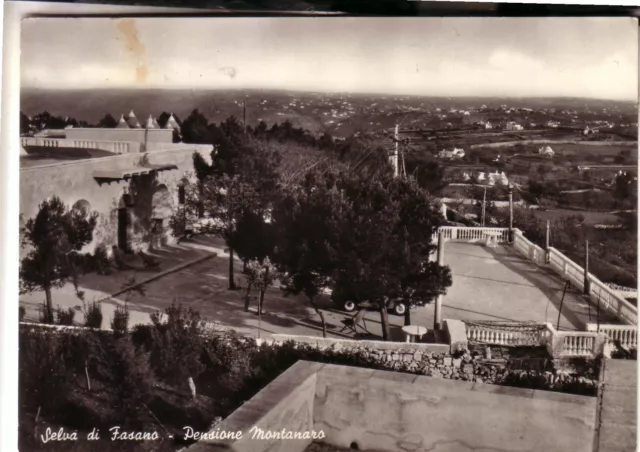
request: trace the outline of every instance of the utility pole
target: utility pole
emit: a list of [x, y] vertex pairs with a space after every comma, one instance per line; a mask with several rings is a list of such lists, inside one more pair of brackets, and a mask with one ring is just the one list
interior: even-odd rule
[[392, 163], [394, 171], [394, 177], [398, 178], [399, 172], [399, 142], [398, 144], [399, 138], [399, 126], [397, 123], [395, 127], [394, 138], [395, 143], [393, 159]]
[[588, 240], [585, 240], [585, 253], [584, 276], [584, 295], [589, 296], [590, 292], [589, 266], [589, 244]]
[[246, 117], [246, 97], [243, 102], [243, 124], [244, 132], [246, 135], [247, 130]]
[[484, 188], [484, 193], [482, 207], [482, 219], [481, 223], [482, 227], [485, 227], [485, 221], [486, 203], [486, 185]]
[[545, 262], [549, 264], [550, 256], [550, 220], [547, 220], [546, 223], [545, 245]]
[[[442, 306], [442, 295], [438, 295], [435, 306], [434, 319], [434, 330], [439, 331], [441, 328]], [[438, 237], [438, 241], [437, 258], [438, 266], [444, 266], [444, 236], [442, 231], [439, 231]]]
[[509, 241], [512, 242], [513, 240], [513, 188], [512, 184], [509, 184], [509, 211], [510, 209], [509, 218]]

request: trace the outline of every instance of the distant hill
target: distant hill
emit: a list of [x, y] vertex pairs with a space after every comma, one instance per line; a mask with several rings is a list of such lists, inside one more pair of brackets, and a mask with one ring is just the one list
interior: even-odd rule
[[436, 108], [448, 109], [452, 108], [465, 109], [486, 105], [491, 108], [506, 104], [512, 107], [571, 109], [581, 110], [587, 106], [593, 110], [615, 107], [624, 112], [634, 112], [633, 103], [598, 100], [529, 98], [516, 99], [496, 98], [453, 98], [372, 94], [354, 94], [271, 91], [261, 90], [104, 90], [56, 90], [24, 89], [21, 93], [21, 111], [28, 115], [34, 115], [46, 110], [53, 115], [96, 123], [108, 113], [117, 118], [133, 109], [139, 118], [146, 118], [150, 113], [157, 117], [164, 111], [173, 113], [184, 119], [193, 110], [197, 108], [212, 122], [219, 123], [231, 115], [243, 119], [243, 101], [246, 101], [247, 124], [257, 124], [261, 119], [269, 125], [287, 120], [314, 133], [329, 132], [336, 136], [347, 136], [358, 131], [389, 129], [402, 120], [405, 125], [428, 122]]

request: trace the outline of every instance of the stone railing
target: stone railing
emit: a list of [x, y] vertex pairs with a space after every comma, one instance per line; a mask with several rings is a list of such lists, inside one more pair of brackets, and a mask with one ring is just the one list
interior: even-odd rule
[[545, 265], [545, 252], [542, 248], [527, 240], [519, 229], [514, 229], [513, 244], [513, 248], [519, 253], [528, 259], [540, 266]]
[[499, 233], [497, 240], [500, 243], [508, 242], [509, 239], [508, 228], [471, 227], [450, 227], [446, 226], [444, 227], [440, 227], [433, 237], [434, 242], [437, 242], [439, 232], [443, 232], [444, 239], [453, 241], [474, 242], [482, 241], [487, 239], [486, 233]]
[[567, 332], [562, 332], [554, 331], [549, 337], [547, 348], [551, 355], [555, 358], [592, 357], [596, 357], [602, 354], [606, 336], [602, 333], [590, 332], [579, 332], [575, 331]]
[[606, 338], [606, 334], [602, 331], [599, 333], [591, 331], [558, 331], [550, 324], [520, 324], [520, 328], [515, 324], [511, 326], [496, 323], [495, 327], [489, 324], [479, 324], [472, 322], [466, 322], [467, 340], [500, 346], [544, 346], [552, 358], [556, 359], [563, 358], [575, 358], [580, 357], [595, 358], [602, 354]]
[[638, 335], [637, 327], [634, 325], [629, 326], [625, 325], [602, 324], [600, 325], [589, 323], [586, 329], [590, 332], [598, 332], [606, 334], [611, 340], [619, 342], [621, 346], [630, 349], [637, 349], [637, 333]]
[[112, 152], [116, 154], [123, 154], [140, 152], [140, 143], [121, 141], [110, 141], [88, 140], [48, 138], [35, 137], [21, 137], [21, 143], [23, 147], [30, 146], [39, 146], [55, 148], [61, 147], [85, 149], [97, 149]]
[[480, 324], [472, 322], [465, 322], [466, 327], [467, 339], [470, 341], [507, 346], [540, 346], [546, 343], [549, 333], [547, 328], [543, 325], [522, 323], [509, 326], [501, 324], [500, 325]]
[[[593, 275], [589, 273], [590, 289], [589, 297], [591, 301], [616, 317], [622, 322], [633, 325], [637, 325], [637, 308], [623, 298]], [[580, 290], [584, 290], [584, 269], [554, 248], [549, 248], [549, 267]]]

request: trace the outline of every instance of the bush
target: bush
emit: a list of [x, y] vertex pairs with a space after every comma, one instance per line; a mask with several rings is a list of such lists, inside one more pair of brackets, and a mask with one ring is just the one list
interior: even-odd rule
[[[165, 309], [166, 319], [159, 311], [151, 315], [152, 326], [147, 328], [145, 346], [150, 355], [152, 365], [159, 377], [169, 383], [176, 384], [185, 384], [189, 377], [196, 379], [204, 369], [201, 359], [203, 346], [204, 323], [201, 319], [199, 313], [190, 308], [185, 310], [181, 305], [173, 304]], [[145, 336], [145, 327], [138, 327], [137, 337]]]
[[108, 256], [107, 250], [105, 245], [99, 245], [95, 250], [91, 258], [91, 269], [98, 274], [103, 275], [107, 275], [111, 274], [112, 270], [112, 264]]
[[52, 313], [51, 316], [47, 308], [46, 302], [43, 302], [41, 306], [39, 308], [39, 319], [40, 323], [47, 324], [55, 324], [55, 320]]
[[117, 306], [112, 319], [111, 324], [111, 328], [116, 336], [126, 335], [128, 331], [128, 326], [130, 314], [127, 302], [124, 306]]
[[101, 303], [97, 301], [95, 301], [87, 305], [84, 306], [84, 325], [88, 327], [100, 329], [102, 326], [103, 317]]
[[75, 312], [75, 308], [69, 308], [65, 310], [59, 307], [58, 307], [56, 311], [57, 319], [57, 324], [61, 325], [70, 326], [74, 325]]
[[20, 306], [19, 309], [19, 320], [21, 323], [24, 319], [26, 315], [26, 310], [24, 306]]
[[19, 338], [19, 395], [21, 407], [35, 413], [38, 407], [42, 407], [42, 414], [54, 415], [66, 400], [71, 387], [70, 372], [63, 357], [65, 349], [64, 336], [57, 334], [53, 331], [32, 330], [21, 331]]

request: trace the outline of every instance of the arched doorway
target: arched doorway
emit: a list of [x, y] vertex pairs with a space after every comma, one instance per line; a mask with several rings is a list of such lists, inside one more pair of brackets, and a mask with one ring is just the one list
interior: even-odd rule
[[119, 200], [117, 214], [117, 234], [118, 248], [125, 252], [130, 251], [129, 238], [129, 231], [131, 223], [130, 217], [129, 206], [131, 204], [130, 199], [128, 194], [124, 194]]
[[167, 236], [166, 232], [168, 227], [169, 220], [173, 212], [171, 195], [166, 185], [159, 185], [156, 189], [152, 197], [151, 228], [152, 246], [157, 247], [165, 245]]

